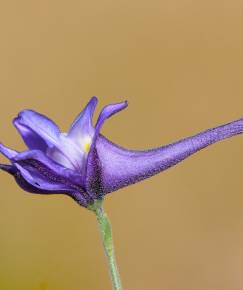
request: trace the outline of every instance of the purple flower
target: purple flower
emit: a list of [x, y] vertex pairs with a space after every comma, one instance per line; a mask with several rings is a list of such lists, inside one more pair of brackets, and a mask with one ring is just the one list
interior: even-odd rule
[[56, 124], [45, 116], [31, 110], [24, 110], [15, 118], [13, 122], [29, 149], [23, 152], [18, 152], [0, 144], [0, 152], [10, 160], [11, 165], [0, 164], [0, 168], [14, 176], [18, 184], [25, 190], [30, 192], [47, 194], [56, 193], [63, 193], [69, 195], [80, 204], [85, 207], [89, 206], [96, 200], [102, 199], [104, 195], [152, 176], [174, 165], [207, 146], [221, 140], [243, 132], [243, 119], [238, 120], [203, 132], [168, 145], [146, 151], [140, 151], [128, 150], [116, 145], [100, 134], [101, 127], [106, 119], [127, 107], [127, 102], [109, 105], [104, 108], [100, 114], [95, 126], [92, 123], [93, 113], [97, 104], [97, 99], [93, 97], [71, 126], [68, 133], [61, 133]]

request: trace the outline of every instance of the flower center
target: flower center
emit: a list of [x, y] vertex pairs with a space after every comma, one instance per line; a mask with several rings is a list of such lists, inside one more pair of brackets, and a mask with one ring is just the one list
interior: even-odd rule
[[82, 146], [85, 153], [88, 154], [89, 151], [92, 143], [92, 138], [90, 136], [86, 136], [82, 141]]

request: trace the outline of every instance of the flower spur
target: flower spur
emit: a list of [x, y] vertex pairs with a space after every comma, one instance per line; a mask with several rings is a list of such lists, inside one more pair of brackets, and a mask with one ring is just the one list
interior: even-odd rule
[[106, 194], [135, 183], [152, 176], [175, 165], [196, 152], [218, 141], [243, 133], [243, 119], [238, 120], [200, 133], [196, 135], [183, 139], [171, 144], [154, 149], [143, 151], [127, 150], [111, 142], [100, 133], [103, 123], [111, 116], [127, 107], [127, 102], [118, 103], [104, 107], [99, 116], [95, 126], [92, 121], [94, 111], [98, 100], [94, 96], [75, 120], [67, 133], [61, 133], [57, 125], [47, 117], [31, 110], [24, 110], [12, 121], [29, 149], [23, 152], [18, 152], [0, 144], [0, 152], [10, 160], [10, 164], [0, 164], [0, 168], [13, 176], [18, 184], [25, 190], [32, 193], [49, 194], [56, 193], [67, 194], [81, 205], [92, 210], [96, 213], [100, 227], [104, 245], [108, 259], [114, 289], [122, 289], [114, 257], [114, 253], [111, 236], [111, 230], [109, 222], [102, 208], [102, 200]]

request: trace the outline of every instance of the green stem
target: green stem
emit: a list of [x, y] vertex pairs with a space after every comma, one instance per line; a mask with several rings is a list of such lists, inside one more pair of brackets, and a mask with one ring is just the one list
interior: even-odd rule
[[101, 200], [98, 200], [88, 208], [95, 212], [100, 230], [104, 248], [108, 261], [109, 269], [111, 277], [113, 288], [113, 290], [122, 290], [122, 288], [119, 274], [116, 262], [113, 243], [111, 225], [107, 216], [103, 209], [102, 202]]

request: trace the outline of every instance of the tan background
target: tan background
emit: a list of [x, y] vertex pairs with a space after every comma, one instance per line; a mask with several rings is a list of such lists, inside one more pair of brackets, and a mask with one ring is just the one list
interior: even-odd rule
[[[243, 2], [239, 0], [217, 1], [162, 0], [84, 1], [35, 1], [1, 0], [0, 5], [0, 84], [1, 112], [0, 135], [1, 141], [14, 148], [23, 149], [24, 145], [10, 122], [21, 109], [31, 108], [46, 114], [52, 118], [65, 130], [91, 96], [96, 95], [100, 99], [99, 111], [104, 104], [129, 99], [129, 108], [106, 123], [102, 132], [114, 141], [127, 147], [143, 149], [161, 145], [243, 116], [243, 89], [242, 78], [243, 56]], [[113, 224], [117, 255], [125, 290], [243, 290], [243, 135], [215, 145], [195, 155], [179, 165], [151, 179], [107, 196], [105, 205]], [[0, 290], [73, 290], [88, 289], [107, 290], [111, 287], [94, 215], [79, 207], [69, 197], [32, 195], [22, 191], [8, 175], [1, 173], [0, 217]]]

